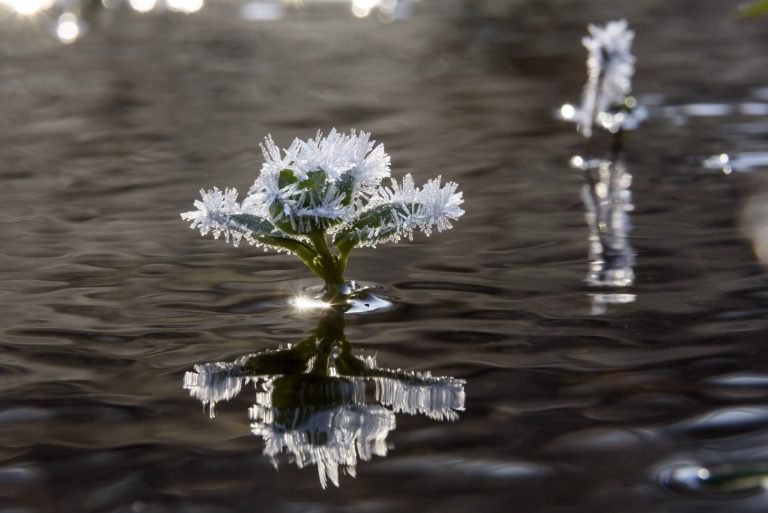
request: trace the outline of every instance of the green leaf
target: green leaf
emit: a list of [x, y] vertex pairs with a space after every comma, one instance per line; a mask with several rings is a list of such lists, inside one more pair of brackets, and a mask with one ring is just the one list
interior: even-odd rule
[[[285, 203], [279, 199], [275, 199], [269, 207], [269, 211], [275, 225], [283, 232], [296, 235], [298, 231], [294, 229], [290, 219], [285, 216]], [[282, 189], [299, 181], [295, 174], [291, 169], [286, 168], [280, 171], [278, 178], [278, 188]]]
[[285, 233], [296, 235], [299, 234], [298, 230], [294, 229], [291, 219], [285, 213], [285, 203], [279, 199], [275, 199], [269, 207], [270, 215], [274, 221], [275, 226]]
[[336, 183], [337, 190], [340, 196], [342, 196], [342, 204], [345, 206], [349, 206], [351, 203], [353, 195], [354, 181], [354, 176], [350, 173], [345, 173]]
[[235, 228], [248, 230], [253, 238], [265, 245], [285, 249], [295, 254], [306, 263], [307, 261], [311, 262], [315, 255], [315, 251], [309, 246], [301, 241], [288, 237], [266, 219], [260, 217], [247, 214], [237, 214], [230, 217], [230, 222]]
[[[324, 230], [341, 222], [341, 219], [316, 218], [312, 216], [298, 216], [291, 213], [285, 214], [285, 202], [277, 199], [269, 206], [270, 214], [275, 221], [275, 225], [283, 232], [296, 235], [318, 230]], [[281, 189], [291, 184], [296, 184], [298, 189], [304, 192], [304, 200], [300, 207], [309, 209], [322, 203], [329, 187], [326, 173], [320, 169], [308, 172], [306, 177], [300, 182], [291, 169], [282, 170], [278, 179], [278, 184]]]
[[234, 227], [247, 229], [254, 237], [258, 234], [271, 235], [277, 231], [275, 226], [272, 223], [265, 219], [260, 217], [247, 214], [235, 214], [230, 217], [230, 222], [234, 223]]
[[316, 199], [324, 196], [326, 188], [326, 173], [322, 170], [315, 170], [307, 173], [307, 178], [306, 178], [298, 183], [299, 188], [305, 190], [307, 193], [307, 203], [304, 204], [307, 207], [311, 206], [309, 198], [311, 196]]
[[[360, 242], [372, 243], [389, 238], [397, 232], [399, 227], [397, 222], [400, 217], [408, 215], [419, 207], [415, 204], [407, 205], [400, 203], [391, 203], [378, 206], [364, 213], [351, 223], [349, 227], [339, 232], [335, 237], [333, 242], [342, 253], [347, 253]], [[374, 235], [369, 235], [369, 230], [378, 228], [378, 232]]]
[[744, 18], [753, 17], [761, 15], [768, 14], [768, 0], [755, 0], [745, 4], [740, 5], [738, 10], [739, 12], [739, 16]]
[[287, 168], [280, 171], [278, 179], [278, 187], [282, 189], [283, 188], [298, 181], [298, 179], [292, 170]]
[[[312, 208], [322, 203], [327, 193], [329, 185], [327, 181], [327, 174], [321, 169], [306, 173], [308, 177], [297, 185], [306, 192], [305, 200], [303, 204], [304, 208]], [[312, 231], [317, 230], [324, 230], [333, 225], [337, 224], [342, 220], [310, 217], [300, 218], [299, 216], [298, 221]]]

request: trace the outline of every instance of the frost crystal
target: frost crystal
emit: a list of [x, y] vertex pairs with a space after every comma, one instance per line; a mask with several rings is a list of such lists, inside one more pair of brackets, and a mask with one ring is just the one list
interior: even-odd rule
[[366, 213], [382, 211], [382, 222], [362, 225], [354, 230], [360, 246], [372, 246], [385, 241], [397, 241], [404, 237], [412, 239], [414, 230], [419, 229], [428, 236], [432, 233], [433, 228], [442, 231], [452, 228], [451, 221], [459, 218], [464, 212], [460, 207], [463, 201], [461, 192], [456, 192], [458, 185], [452, 181], [441, 187], [441, 177], [430, 180], [421, 188], [416, 187], [412, 175], [406, 174], [400, 183], [393, 179], [390, 187], [380, 187], [360, 216], [364, 218]]
[[421, 188], [415, 186], [412, 175], [406, 175], [400, 183], [393, 179], [388, 186], [381, 183], [390, 177], [390, 159], [383, 146], [372, 141], [369, 133], [353, 131], [346, 135], [333, 129], [326, 137], [319, 131], [314, 139], [294, 140], [288, 148], [281, 150], [269, 135], [261, 146], [265, 161], [258, 176], [241, 205], [237, 203], [236, 189], [202, 191], [202, 201], [194, 202], [198, 210], [182, 214], [182, 218], [189, 221], [204, 235], [210, 232], [237, 243], [245, 237], [250, 243], [276, 249], [286, 249], [285, 241], [307, 241], [311, 234], [318, 231], [337, 236], [334, 242], [337, 246], [362, 247], [412, 236], [416, 229], [429, 235], [434, 228], [441, 232], [452, 227], [451, 223], [464, 213], [460, 206], [463, 200], [456, 183], [450, 182], [441, 187], [441, 178], [430, 180]]
[[226, 188], [224, 192], [215, 187], [211, 190], [200, 190], [202, 200], [195, 200], [194, 205], [198, 210], [186, 212], [181, 214], [182, 219], [189, 221], [192, 229], [199, 228], [201, 235], [205, 235], [211, 232], [217, 240], [222, 233], [228, 243], [232, 239], [236, 246], [244, 234], [238, 230], [232, 230], [229, 225], [231, 216], [243, 212], [237, 201], [238, 191], [233, 188]]
[[330, 180], [337, 180], [345, 174], [350, 174], [360, 183], [377, 183], [390, 175], [390, 158], [385, 152], [382, 144], [376, 145], [374, 141], [370, 141], [370, 133], [353, 131], [348, 135], [343, 134], [334, 129], [324, 138], [322, 132], [318, 131], [315, 138], [304, 141], [295, 139], [289, 148], [282, 152], [275, 144], [271, 136], [267, 136], [265, 143], [261, 147], [265, 162], [262, 167], [261, 175], [277, 175], [284, 169], [291, 169], [296, 176], [301, 179], [305, 178], [310, 171], [323, 170]]
[[615, 133], [619, 128], [634, 129], [646, 116], [644, 109], [635, 109], [634, 98], [625, 104], [632, 87], [631, 80], [635, 70], [635, 57], [630, 51], [634, 36], [634, 32], [628, 28], [627, 20], [609, 21], [603, 26], [589, 25], [590, 36], [584, 37], [581, 42], [588, 51], [588, 80], [582, 95], [582, 103], [580, 107], [565, 105], [560, 109], [560, 116], [564, 119], [578, 122], [582, 132], [586, 137], [590, 137], [595, 123]]

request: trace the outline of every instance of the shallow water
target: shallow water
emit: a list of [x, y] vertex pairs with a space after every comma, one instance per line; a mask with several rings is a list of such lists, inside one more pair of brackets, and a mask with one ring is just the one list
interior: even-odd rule
[[[3, 17], [0, 76], [0, 174], [2, 178], [0, 248], [0, 512], [137, 512], [508, 511], [511, 505], [524, 511], [766, 511], [768, 496], [759, 479], [768, 460], [768, 358], [763, 348], [768, 324], [768, 170], [766, 148], [768, 20], [739, 21], [730, 16], [736, 2], [419, 2], [410, 17], [389, 23], [353, 18], [342, 4], [287, 9], [281, 20], [244, 20], [236, 2], [214, 4], [191, 16], [165, 13], [102, 12], [90, 21], [90, 33], [70, 46], [53, 42], [44, 23]], [[450, 232], [353, 254], [348, 277], [378, 283], [395, 307], [347, 318], [346, 336], [360, 355], [376, 355], [377, 365], [466, 380], [464, 409], [454, 423], [400, 412], [386, 438], [386, 455], [357, 463], [357, 478], [341, 475], [339, 487], [321, 488], [316, 470], [281, 460], [277, 472], [263, 455], [264, 441], [251, 433], [252, 387], [218, 406], [213, 420], [184, 386], [185, 374], [201, 363], [225, 362], [300, 341], [314, 328], [319, 314], [288, 308], [289, 297], [317, 282], [292, 259], [201, 238], [179, 219], [203, 186], [249, 187], [261, 163], [257, 142], [270, 132], [280, 144], [331, 127], [369, 129], [391, 154], [395, 176], [410, 170], [419, 182], [438, 174], [462, 184], [467, 213]], [[560, 103], [577, 101], [585, 78], [582, 37], [586, 23], [623, 16], [637, 32], [635, 93], [651, 116], [628, 140], [625, 165], [633, 177], [632, 246], [636, 254], [635, 285], [617, 289], [587, 287], [589, 233], [580, 196], [583, 179], [567, 162], [584, 147], [574, 128], [551, 117]], [[758, 478], [704, 480], [701, 470], [718, 475], [751, 474]], [[727, 169], [712, 164], [722, 153], [730, 156]]]

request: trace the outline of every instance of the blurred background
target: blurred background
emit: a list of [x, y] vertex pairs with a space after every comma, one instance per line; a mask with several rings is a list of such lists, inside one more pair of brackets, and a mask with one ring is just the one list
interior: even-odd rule
[[[736, 1], [446, 0], [261, 1], [195, 0], [1, 0], [0, 13], [0, 512], [288, 512], [495, 511], [756, 512], [768, 509], [763, 480], [768, 462], [768, 274], [768, 16], [741, 19]], [[359, 462], [356, 477], [342, 476], [339, 487], [320, 488], [317, 472], [282, 459], [278, 471], [262, 456], [264, 441], [251, 433], [248, 411], [255, 398], [253, 387], [219, 406], [213, 420], [183, 385], [183, 376], [197, 364], [224, 361], [299, 341], [315, 326], [316, 314], [296, 312], [286, 303], [315, 280], [295, 259], [199, 237], [179, 219], [205, 187], [248, 189], [262, 164], [258, 144], [270, 132], [281, 147], [329, 128], [370, 130], [392, 156], [393, 176], [412, 172], [418, 183], [438, 175], [461, 184], [467, 213], [451, 231], [353, 254], [347, 277], [374, 283], [395, 305], [387, 310], [348, 318], [346, 336], [360, 353], [376, 354], [379, 365], [466, 379], [466, 408], [453, 423], [400, 413], [386, 440], [387, 455]], [[606, 158], [609, 140], [599, 138], [589, 149], [572, 125], [556, 119], [562, 103], [578, 103], [586, 76], [586, 52], [580, 43], [588, 25], [625, 17], [636, 34], [634, 94], [649, 118], [626, 139], [624, 162], [634, 196], [629, 218], [635, 280], [617, 285], [589, 286], [590, 231], [580, 193], [585, 177], [569, 165], [572, 157]]]

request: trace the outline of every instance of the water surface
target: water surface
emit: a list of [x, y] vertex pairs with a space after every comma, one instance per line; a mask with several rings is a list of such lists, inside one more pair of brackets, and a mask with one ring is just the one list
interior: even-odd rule
[[[356, 20], [344, 3], [286, 10], [273, 20], [245, 19], [237, 3], [213, 3], [197, 14], [102, 12], [90, 20], [90, 33], [68, 46], [57, 43], [43, 23], [3, 16], [0, 119], [0, 308], [0, 512], [251, 512], [530, 511], [765, 511], [768, 498], [758, 479], [722, 486], [701, 481], [700, 468], [727, 474], [730, 464], [759, 473], [768, 456], [768, 358], [764, 350], [768, 315], [768, 183], [765, 157], [768, 99], [766, 19], [742, 22], [730, 16], [736, 2], [652, 2], [417, 2], [409, 17], [382, 24], [375, 16]], [[264, 440], [251, 433], [252, 388], [217, 406], [214, 420], [184, 386], [184, 375], [200, 363], [223, 362], [298, 342], [314, 327], [318, 316], [285, 306], [292, 294], [317, 282], [293, 259], [201, 238], [179, 219], [204, 186], [248, 188], [261, 165], [258, 142], [269, 132], [282, 144], [330, 127], [369, 129], [391, 154], [395, 176], [410, 170], [419, 182], [439, 174], [462, 185], [467, 213], [450, 232], [353, 254], [348, 277], [380, 283], [397, 304], [391, 309], [348, 318], [345, 335], [360, 354], [375, 355], [379, 366], [465, 379], [465, 409], [453, 423], [398, 412], [385, 455], [358, 462], [356, 478], [341, 475], [339, 487], [321, 488], [316, 470], [281, 461], [278, 472], [264, 455]], [[562, 102], [577, 101], [585, 78], [582, 38], [586, 23], [626, 16], [637, 33], [636, 98], [649, 108], [650, 118], [628, 138], [625, 166], [634, 179], [631, 244], [635, 252], [635, 284], [618, 290], [587, 286], [589, 233], [580, 196], [583, 177], [567, 164], [584, 146], [573, 128], [550, 115]], [[704, 163], [722, 153], [730, 156], [734, 173]]]

